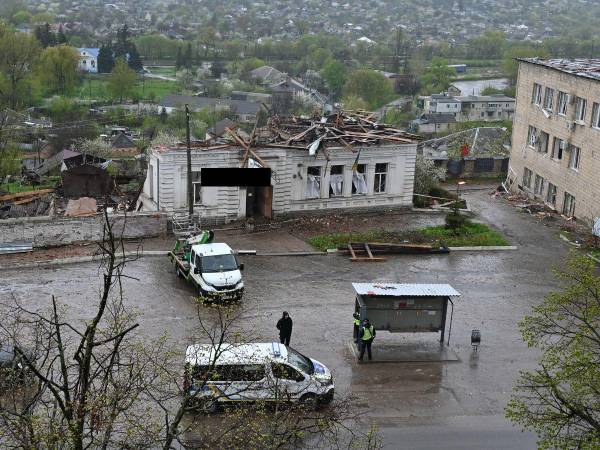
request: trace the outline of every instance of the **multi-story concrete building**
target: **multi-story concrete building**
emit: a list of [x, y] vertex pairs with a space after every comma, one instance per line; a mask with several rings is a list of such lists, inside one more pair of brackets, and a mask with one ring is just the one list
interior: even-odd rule
[[519, 60], [516, 113], [514, 123], [508, 182], [512, 191], [521, 191], [544, 202], [549, 206], [568, 216], [573, 216], [590, 223], [600, 216], [600, 134], [600, 60], [545, 60], [534, 58]]
[[441, 94], [433, 94], [429, 96], [421, 98], [423, 105], [423, 109], [426, 113], [433, 114], [453, 114], [457, 122], [466, 121], [489, 121], [512, 120], [515, 108], [515, 99], [500, 94], [488, 95], [484, 96], [480, 95], [454, 96], [447, 93]]

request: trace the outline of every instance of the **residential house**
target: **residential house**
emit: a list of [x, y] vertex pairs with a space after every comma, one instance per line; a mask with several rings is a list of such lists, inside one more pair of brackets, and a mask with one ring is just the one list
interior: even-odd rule
[[251, 71], [250, 72], [250, 77], [255, 80], [267, 85], [275, 84], [285, 79], [286, 75], [285, 73], [281, 72], [273, 67], [269, 66], [262, 66]]
[[512, 148], [507, 186], [513, 191], [522, 192], [545, 203], [565, 215], [576, 217], [592, 224], [600, 215], [600, 177], [600, 151], [597, 145], [600, 140], [600, 59], [578, 59], [574, 60], [525, 58], [519, 60], [517, 88], [517, 107], [513, 130]]
[[78, 48], [79, 56], [79, 63], [78, 67], [80, 71], [84, 72], [93, 73], [98, 73], [98, 62], [99, 48]]
[[241, 123], [247, 123], [252, 124], [256, 121], [256, 116], [261, 107], [261, 103], [250, 101], [238, 100], [222, 98], [216, 98], [193, 96], [188, 96], [175, 94], [165, 96], [158, 106], [158, 113], [162, 113], [163, 109], [168, 115], [175, 110], [182, 110], [187, 103], [191, 111], [199, 111], [207, 108], [215, 110], [222, 110], [230, 112], [232, 118]]
[[441, 137], [419, 142], [417, 149], [417, 153], [422, 155], [427, 159], [433, 160], [438, 167], [444, 167], [448, 176], [465, 178], [472, 177], [498, 177], [507, 173], [510, 150], [510, 133], [506, 128], [488, 127], [479, 127], [454, 133]]
[[461, 110], [457, 120], [461, 121], [489, 121], [512, 120], [514, 116], [515, 106], [515, 99], [502, 95], [491, 95], [489, 96], [464, 96], [456, 97], [461, 103]]
[[411, 121], [411, 131], [423, 134], [430, 134], [448, 131], [453, 129], [457, 122], [454, 114], [448, 113], [429, 113], [425, 114], [421, 114], [417, 119]]
[[[326, 149], [317, 150], [320, 140], [310, 145], [311, 150], [301, 146], [288, 144], [281, 138], [268, 137], [256, 143], [253, 151], [260, 159], [252, 156], [248, 167], [255, 167], [262, 161], [270, 171], [269, 186], [236, 186], [234, 177], [222, 180], [223, 186], [204, 186], [203, 179], [216, 169], [239, 169], [244, 148], [231, 141], [214, 142], [195, 145], [191, 151], [194, 211], [200, 215], [203, 224], [224, 222], [249, 217], [332, 209], [411, 207], [417, 142], [414, 135], [403, 134], [398, 130], [394, 141], [372, 140], [378, 144], [354, 145], [353, 151], [341, 142], [329, 140]], [[187, 165], [185, 144], [169, 147], [152, 147], [149, 152], [147, 178], [140, 200], [143, 210], [176, 212], [187, 210]]]

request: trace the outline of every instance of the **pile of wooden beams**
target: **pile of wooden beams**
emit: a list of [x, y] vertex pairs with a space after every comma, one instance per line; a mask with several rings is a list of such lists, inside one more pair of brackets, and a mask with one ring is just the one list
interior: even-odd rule
[[394, 254], [442, 254], [449, 253], [449, 249], [445, 245], [435, 246], [427, 244], [401, 244], [373, 242], [367, 243], [363, 242], [359, 243], [355, 242], [351, 242], [346, 246], [337, 248], [340, 253], [350, 254], [352, 261], [384, 261], [386, 258], [373, 256], [375, 255]]
[[0, 195], [0, 204], [4, 204], [19, 205], [27, 204], [37, 200], [42, 197], [55, 191], [53, 189], [39, 189], [41, 190], [22, 192], [11, 194]]

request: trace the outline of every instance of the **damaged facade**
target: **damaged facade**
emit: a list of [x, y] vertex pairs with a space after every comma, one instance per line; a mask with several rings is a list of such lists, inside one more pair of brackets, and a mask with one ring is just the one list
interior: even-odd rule
[[513, 131], [512, 147], [507, 185], [513, 192], [523, 192], [567, 216], [573, 216], [591, 223], [600, 215], [598, 199], [600, 192], [600, 168], [598, 143], [600, 138], [600, 60], [544, 60], [533, 58], [520, 60], [517, 87], [517, 113]]
[[[327, 118], [281, 123], [271, 119], [268, 126], [254, 131], [248, 142], [236, 135], [217, 141], [196, 144], [192, 149], [192, 169], [195, 212], [204, 220], [210, 219], [219, 222], [242, 218], [314, 210], [365, 207], [411, 207], [412, 199], [417, 137], [367, 120], [348, 118], [335, 114]], [[185, 144], [172, 147], [153, 147], [150, 152], [147, 179], [140, 199], [144, 210], [177, 212], [187, 209], [187, 165]], [[219, 168], [238, 168], [247, 165], [251, 168], [260, 166], [271, 169], [271, 186], [202, 186], [202, 171]], [[223, 184], [230, 184], [230, 180], [223, 180]]]

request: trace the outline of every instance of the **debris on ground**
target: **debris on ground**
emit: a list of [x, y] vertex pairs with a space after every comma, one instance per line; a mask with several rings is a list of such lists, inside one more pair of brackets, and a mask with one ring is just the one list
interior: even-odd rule
[[65, 216], [75, 217], [79, 217], [92, 216], [97, 214], [97, 210], [98, 206], [95, 198], [87, 197], [83, 197], [78, 199], [70, 199], [68, 202], [67, 207], [65, 211]]

